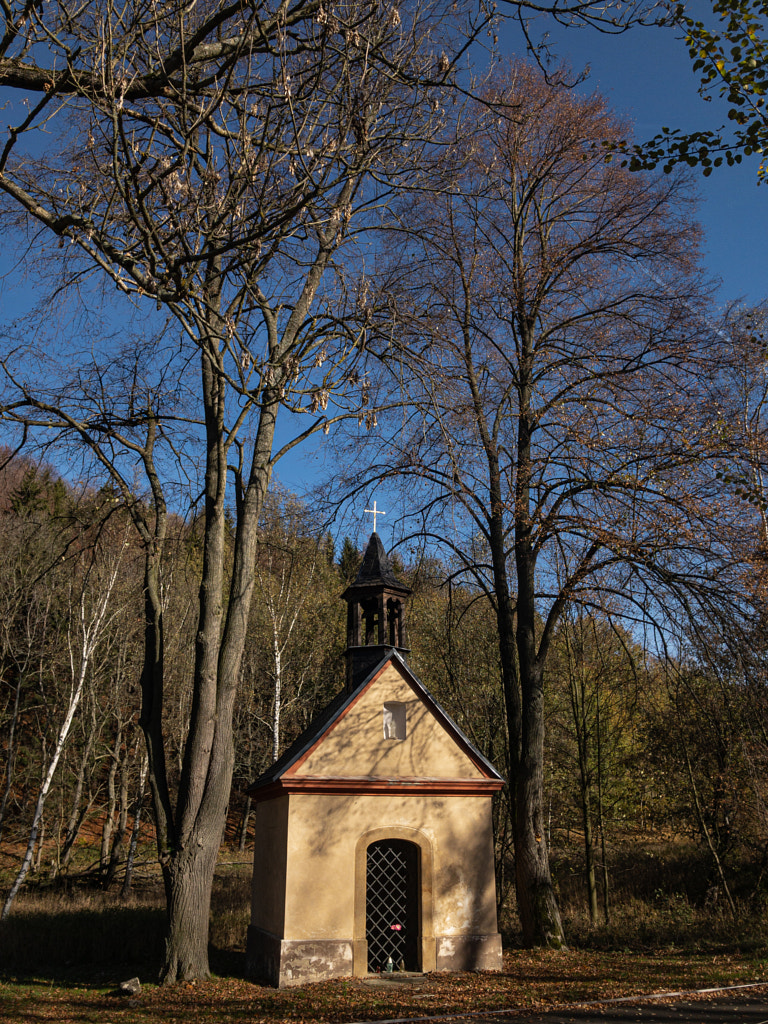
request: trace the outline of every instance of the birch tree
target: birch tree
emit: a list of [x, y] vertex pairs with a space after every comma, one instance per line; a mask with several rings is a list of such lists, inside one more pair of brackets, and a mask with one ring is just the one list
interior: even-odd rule
[[272, 494], [262, 520], [256, 564], [258, 596], [254, 613], [254, 623], [262, 639], [260, 645], [264, 653], [260, 667], [269, 679], [269, 715], [265, 723], [272, 735], [271, 760], [276, 761], [283, 748], [284, 715], [299, 706], [307, 709], [316, 703], [316, 696], [311, 689], [321, 675], [324, 664], [340, 653], [338, 642], [341, 620], [341, 602], [328, 585], [330, 577], [335, 583], [336, 575], [328, 561], [322, 537], [314, 536], [308, 510], [292, 496]]
[[[6, 4], [0, 50], [0, 85], [12, 91], [13, 117], [0, 152], [1, 215], [30, 239], [27, 258], [42, 257], [45, 275], [58, 287], [56, 310], [77, 290], [77, 330], [62, 353], [58, 341], [45, 345], [46, 328], [59, 338], [60, 324], [45, 316], [6, 338], [4, 417], [105, 477], [131, 516], [145, 552], [145, 616], [141, 722], [148, 750], [148, 776], [168, 909], [163, 979], [171, 981], [208, 975], [207, 936], [211, 886], [229, 798], [234, 758], [232, 722], [253, 591], [259, 518], [276, 461], [308, 436], [328, 429], [336, 418], [365, 409], [366, 290], [344, 270], [344, 261], [366, 260], [360, 233], [375, 223], [392, 194], [427, 169], [433, 136], [443, 122], [444, 85], [464, 46], [488, 25], [488, 15], [472, 6], [429, 0], [400, 8], [369, 1], [335, 6], [312, 3], [172, 3]], [[169, 779], [164, 725], [165, 656], [164, 575], [170, 508], [186, 503], [200, 525], [202, 543], [195, 651], [179, 786]], [[86, 311], [109, 283], [113, 301], [93, 323]]]
[[60, 665], [61, 646], [56, 627], [61, 615], [62, 561], [65, 557], [71, 536], [67, 505], [59, 482], [54, 482], [49, 472], [9, 454], [3, 466], [0, 516], [4, 557], [0, 570], [0, 681], [2, 685], [2, 720], [4, 756], [2, 791], [0, 799], [0, 837], [4, 830], [6, 816], [17, 781], [16, 763], [26, 728], [40, 715], [32, 731], [46, 733], [44, 686]]
[[87, 572], [79, 595], [74, 587], [70, 592], [70, 610], [67, 637], [70, 678], [68, 693], [54, 744], [47, 764], [43, 764], [43, 773], [32, 818], [26, 850], [20, 867], [4, 903], [0, 920], [6, 918], [31, 866], [45, 805], [76, 714], [78, 710], [97, 649], [109, 624], [113, 613], [110, 606], [112, 593], [119, 575], [123, 545], [118, 545], [117, 553], [109, 559], [104, 575], [93, 567]]

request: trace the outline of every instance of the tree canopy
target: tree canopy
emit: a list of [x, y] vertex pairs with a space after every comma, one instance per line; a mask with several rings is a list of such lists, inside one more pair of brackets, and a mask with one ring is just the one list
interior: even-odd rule
[[471, 117], [465, 113], [439, 183], [402, 207], [391, 229], [391, 253], [383, 283], [398, 323], [385, 339], [382, 385], [403, 396], [405, 413], [382, 419], [381, 440], [366, 438], [370, 472], [349, 482], [385, 486], [400, 477], [408, 491], [402, 526], [453, 552], [457, 577], [485, 591], [496, 611], [510, 750], [518, 905], [527, 942], [563, 942], [543, 841], [544, 676], [555, 638], [569, 606], [624, 617], [628, 629], [654, 627], [662, 644], [672, 623], [694, 619], [703, 631], [733, 608], [746, 615], [738, 558], [728, 544], [738, 518], [738, 501], [723, 493], [716, 475], [729, 445], [709, 411], [709, 367], [719, 344], [716, 334], [700, 329], [708, 296], [695, 259], [698, 231], [688, 216], [688, 184], [682, 175], [636, 175], [604, 160], [595, 144], [624, 132], [599, 95], [581, 98], [522, 63], [498, 71]]

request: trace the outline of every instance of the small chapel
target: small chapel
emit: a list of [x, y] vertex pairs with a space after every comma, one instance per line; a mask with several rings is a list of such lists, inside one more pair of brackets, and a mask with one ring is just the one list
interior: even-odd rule
[[422, 972], [501, 968], [501, 941], [497, 925], [491, 801], [505, 781], [410, 670], [404, 606], [411, 591], [397, 579], [374, 525], [358, 576], [342, 595], [348, 606], [345, 684], [336, 697], [271, 767], [248, 788], [256, 809], [251, 918], [247, 940], [247, 970], [250, 977], [281, 987], [345, 976], [395, 971]]

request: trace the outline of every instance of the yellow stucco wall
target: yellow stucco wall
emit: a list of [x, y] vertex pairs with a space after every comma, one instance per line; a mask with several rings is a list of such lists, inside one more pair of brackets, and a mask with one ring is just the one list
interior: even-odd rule
[[[377, 830], [397, 829], [399, 838], [409, 837], [402, 830], [411, 830], [427, 844], [432, 857], [431, 926], [434, 935], [487, 934], [497, 930], [489, 797], [449, 796], [294, 794], [290, 798], [285, 895], [284, 937], [292, 939], [337, 939], [364, 938], [355, 934], [356, 881], [358, 901], [365, 879], [355, 879], [356, 852], [359, 844], [367, 846], [367, 833], [377, 829], [375, 839], [384, 838]], [[267, 913], [254, 914], [254, 922], [280, 936], [261, 921], [267, 921]], [[254, 892], [254, 911], [259, 900], [271, 898]]]
[[252, 907], [251, 920], [253, 924], [276, 936], [283, 935], [285, 916], [285, 898], [289, 817], [289, 798], [287, 795], [255, 805], [255, 836], [252, 885]]
[[[435, 717], [411, 687], [395, 663], [390, 663], [318, 745], [291, 774], [297, 778], [323, 776], [336, 778], [363, 777], [395, 778], [480, 779], [483, 774]], [[388, 701], [406, 704], [406, 738], [402, 740], [384, 738], [384, 706]]]

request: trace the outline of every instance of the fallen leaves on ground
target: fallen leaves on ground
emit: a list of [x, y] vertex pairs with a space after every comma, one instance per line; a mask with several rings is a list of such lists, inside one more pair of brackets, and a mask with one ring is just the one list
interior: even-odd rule
[[484, 1010], [542, 1009], [556, 1005], [616, 998], [622, 996], [689, 990], [768, 979], [768, 962], [738, 955], [694, 955], [673, 951], [649, 953], [610, 953], [572, 950], [563, 952], [541, 951], [518, 951], [505, 954], [504, 971], [454, 974], [433, 973], [413, 980], [371, 985], [360, 979], [342, 979], [278, 991], [236, 978], [221, 978], [166, 987], [146, 986], [140, 998], [129, 1002], [100, 988], [64, 987], [28, 982], [0, 981], [0, 1023], [5, 1024], [41, 1024], [54, 1019], [62, 1024], [262, 1024], [324, 1024], [466, 1014]]

